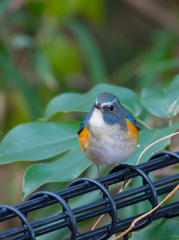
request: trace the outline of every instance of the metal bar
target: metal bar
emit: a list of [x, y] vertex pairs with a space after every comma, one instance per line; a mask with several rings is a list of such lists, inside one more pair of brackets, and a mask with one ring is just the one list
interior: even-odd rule
[[[21, 226], [0, 233], [0, 239], [6, 239], [9, 237], [14, 237], [13, 240], [27, 240], [31, 239], [30, 234], [36, 237], [68, 226], [72, 234], [73, 239], [84, 240], [106, 239], [113, 234], [119, 232], [126, 230], [134, 219], [141, 215], [131, 217], [123, 220], [116, 220], [117, 209], [121, 209], [128, 206], [148, 200], [153, 204], [152, 195], [153, 197], [156, 190], [156, 196], [160, 196], [173, 190], [176, 186], [179, 179], [179, 174], [177, 174], [152, 182], [146, 174], [155, 170], [178, 163], [179, 161], [179, 152], [175, 153], [163, 151], [158, 153], [152, 157], [150, 161], [141, 164], [137, 166], [125, 165], [125, 164], [114, 168], [108, 175], [94, 180], [85, 178], [76, 180], [67, 188], [56, 193], [44, 192], [40, 192], [33, 195], [28, 201], [8, 208], [15, 211], [10, 211], [4, 207], [6, 205], [0, 205], [0, 222], [16, 217], [17, 214], [23, 214], [25, 224]], [[76, 223], [108, 213], [110, 215], [112, 220], [111, 224], [82, 234], [78, 233], [76, 229]], [[108, 190], [103, 185], [105, 182], [109, 186], [122, 181], [126, 175], [128, 179], [136, 177], [140, 175], [145, 180], [143, 185], [112, 196]], [[179, 201], [159, 208], [156, 212], [156, 215], [151, 215], [138, 223], [133, 230], [139, 229], [150, 223], [153, 219], [157, 219], [167, 217], [171, 218], [179, 215]], [[30, 224], [25, 216], [28, 213], [57, 203], [60, 202], [68, 211], [63, 211], [60, 213], [31, 223]], [[103, 194], [103, 199], [72, 209], [68, 205], [68, 199], [94, 191], [101, 188]], [[23, 235], [17, 237], [18, 233]], [[30, 230], [27, 231], [27, 225]], [[127, 234], [124, 239], [128, 238]], [[117, 202], [122, 200], [124, 201], [117, 203]], [[69, 218], [69, 213], [71, 217]]]

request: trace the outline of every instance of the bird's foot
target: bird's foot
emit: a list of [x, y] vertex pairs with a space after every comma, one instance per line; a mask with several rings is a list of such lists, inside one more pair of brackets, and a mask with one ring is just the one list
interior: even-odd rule
[[[103, 184], [106, 188], [107, 190], [109, 186], [108, 185], [105, 181]], [[103, 194], [102, 193], [102, 190], [98, 190], [100, 189], [97, 190], [99, 195]]]
[[124, 180], [123, 187], [116, 193], [119, 194], [120, 193], [125, 189], [127, 181], [128, 181], [128, 177], [126, 176], [124, 176]]
[[108, 187], [109, 187], [107, 183], [105, 182], [104, 181], [104, 185], [108, 191]]

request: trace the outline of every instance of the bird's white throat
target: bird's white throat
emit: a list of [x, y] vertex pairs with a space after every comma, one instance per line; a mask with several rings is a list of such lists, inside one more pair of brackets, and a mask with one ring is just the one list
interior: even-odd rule
[[89, 121], [89, 124], [90, 126], [101, 127], [105, 125], [106, 125], [104, 121], [102, 112], [98, 109], [94, 109], [94, 110], [91, 117]]

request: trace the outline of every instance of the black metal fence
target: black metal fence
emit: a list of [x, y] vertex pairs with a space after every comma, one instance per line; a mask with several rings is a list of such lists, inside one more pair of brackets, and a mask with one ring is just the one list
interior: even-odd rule
[[[131, 224], [133, 220], [140, 216], [140, 215], [130, 217], [123, 220], [120, 220], [117, 215], [117, 210], [138, 203], [148, 200], [151, 205], [151, 209], [155, 207], [158, 203], [158, 197], [171, 191], [177, 186], [179, 179], [179, 174], [164, 178], [160, 180], [152, 182], [147, 174], [153, 171], [159, 169], [175, 164], [179, 162], [179, 152], [175, 153], [166, 151], [162, 151], [151, 157], [148, 162], [143, 163], [137, 166], [123, 164], [114, 168], [109, 174], [96, 180], [87, 178], [80, 178], [71, 183], [68, 188], [55, 193], [44, 191], [38, 192], [34, 194], [25, 202], [15, 206], [0, 205], [0, 222], [13, 218], [18, 216], [21, 220], [22, 226], [14, 228], [4, 232], [0, 232], [0, 239], [5, 239], [10, 238], [14, 240], [33, 240], [37, 237], [63, 228], [68, 227], [71, 234], [71, 240], [85, 240], [89, 239], [94, 240], [107, 239], [114, 234], [125, 231]], [[179, 201], [160, 207], [155, 211], [143, 219], [138, 222], [132, 230], [133, 231], [141, 229], [145, 227], [155, 220], [162, 218], [170, 218], [179, 216]], [[77, 223], [81, 222], [94, 217], [109, 213], [111, 220], [111, 224], [80, 234], [77, 229]], [[124, 181], [125, 178], [130, 179], [136, 177], [140, 175], [143, 180], [143, 185], [112, 196], [106, 187], [106, 183], [109, 186]], [[95, 191], [100, 189], [103, 195], [102, 199], [73, 209], [72, 210], [68, 204], [68, 200], [77, 196], [90, 192]], [[62, 212], [31, 223], [28, 221], [27, 217], [28, 213], [57, 203], [60, 203], [62, 207]], [[125, 234], [124, 239], [128, 239], [128, 234]]]

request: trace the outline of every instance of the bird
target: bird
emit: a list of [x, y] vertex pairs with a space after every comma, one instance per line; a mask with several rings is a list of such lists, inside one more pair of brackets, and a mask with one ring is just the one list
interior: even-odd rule
[[98, 177], [100, 177], [99, 165], [106, 166], [113, 164], [121, 164], [121, 162], [127, 161], [131, 156], [134, 152], [137, 146], [139, 136], [138, 132], [140, 128], [132, 114], [125, 109], [121, 104], [118, 98], [114, 94], [105, 92], [98, 95], [93, 106], [91, 110], [84, 118], [79, 128], [78, 133], [78, 140], [81, 148], [85, 156], [92, 162], [97, 165]]

